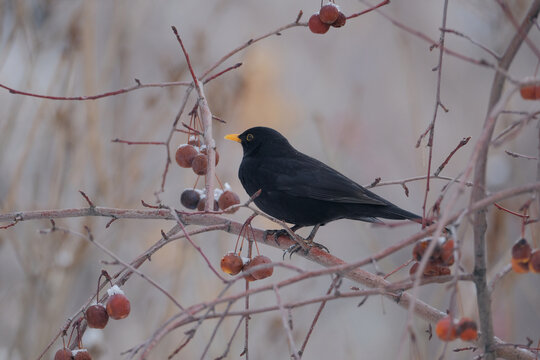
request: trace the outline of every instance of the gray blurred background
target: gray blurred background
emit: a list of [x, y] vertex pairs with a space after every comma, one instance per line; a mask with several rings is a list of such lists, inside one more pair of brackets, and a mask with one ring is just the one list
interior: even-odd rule
[[[211, 111], [228, 123], [214, 123], [215, 137], [221, 157], [217, 172], [222, 181], [229, 182], [244, 202], [247, 198], [236, 176], [242, 147], [222, 139], [224, 134], [239, 132], [257, 124], [277, 128], [300, 150], [318, 158], [364, 185], [378, 177], [387, 182], [426, 174], [428, 148], [414, 145], [433, 117], [438, 50], [429, 51], [429, 44], [391, 24], [375, 12], [349, 21], [345, 27], [317, 36], [303, 27], [290, 29], [256, 44], [232, 57], [221, 69], [241, 61], [244, 65], [205, 86]], [[4, 0], [0, 2], [0, 83], [17, 89], [56, 96], [90, 95], [134, 85], [134, 77], [144, 82], [189, 81], [185, 60], [169, 27], [177, 26], [199, 74], [238, 45], [293, 21], [302, 9], [304, 22], [320, 7], [320, 1], [196, 1], [144, 1]], [[77, 191], [84, 190], [97, 205], [124, 208], [141, 208], [140, 200], [154, 202], [165, 163], [164, 149], [156, 146], [130, 146], [110, 142], [114, 139], [164, 141], [184, 96], [184, 87], [141, 90], [95, 101], [51, 101], [0, 92], [0, 208], [2, 212], [87, 206]], [[79, 238], [62, 234], [40, 235], [38, 231], [51, 225], [46, 220], [21, 223], [0, 233], [0, 359], [36, 359], [67, 319], [95, 292], [97, 277], [103, 267], [113, 274], [117, 268], [99, 263], [111, 258]], [[306, 350], [304, 359], [396, 359], [407, 315], [404, 310], [383, 298], [373, 297], [358, 309], [359, 298], [328, 302]], [[449, 113], [438, 111], [433, 162], [435, 169], [464, 136], [472, 136], [471, 142], [454, 156], [441, 175], [454, 177], [467, 163], [484, 120], [494, 71], [445, 55], [440, 96]], [[173, 303], [143, 280], [134, 276], [124, 288], [133, 306], [129, 318], [110, 322], [104, 331], [88, 331], [83, 341], [97, 359], [121, 358], [120, 353], [146, 340], [158, 326], [176, 312]], [[157, 253], [141, 268], [186, 306], [213, 299], [223, 287], [189, 243], [177, 240]], [[525, 344], [527, 335], [537, 342], [540, 331], [538, 276], [508, 274], [493, 294], [494, 333], [509, 342]], [[361, 259], [420, 230], [417, 225], [387, 229], [352, 221], [337, 221], [322, 228], [316, 238], [347, 262]], [[450, 2], [447, 27], [458, 30], [500, 54], [515, 32], [494, 0], [456, 0]], [[98, 218], [59, 219], [56, 224], [78, 231], [89, 225], [96, 239], [128, 262], [159, 239], [160, 229], [170, 229], [172, 222], [120, 220], [105, 229], [108, 219]], [[538, 138], [537, 122], [531, 122], [511, 141], [491, 151], [488, 174], [490, 192], [536, 180], [536, 161], [508, 157], [504, 149], [536, 157]], [[279, 312], [254, 316], [250, 325], [250, 353], [253, 359], [288, 358], [289, 351]], [[396, 0], [382, 9], [385, 14], [434, 39], [438, 39], [444, 1]], [[520, 219], [489, 209], [489, 278], [509, 262], [509, 247], [520, 235]], [[376, 188], [376, 192], [410, 211], [421, 213], [425, 181], [409, 183], [409, 198], [399, 185]], [[168, 205], [180, 208], [179, 193], [194, 184], [195, 174], [172, 163], [162, 199]], [[223, 254], [233, 249], [237, 237], [220, 232], [193, 237], [216, 266]], [[282, 289], [284, 303], [324, 295], [331, 281], [326, 276]], [[403, 357], [430, 359], [440, 356], [444, 344], [435, 338], [428, 341], [426, 321], [415, 322], [418, 346]], [[199, 358], [217, 322], [207, 321], [177, 359]], [[534, 75], [538, 60], [526, 46], [522, 47], [510, 71], [518, 79]], [[451, 291], [441, 284], [423, 287], [420, 298], [441, 310], [447, 310]], [[295, 342], [301, 345], [318, 304], [293, 310]], [[447, 35], [447, 47], [476, 59], [495, 60], [465, 39]], [[476, 318], [474, 287], [465, 283], [459, 285], [458, 313]], [[208, 359], [222, 355], [237, 319], [226, 319], [209, 351]], [[166, 358], [181, 341], [188, 326], [169, 335], [152, 353], [152, 359]], [[472, 271], [471, 227], [465, 222], [459, 231], [464, 243], [462, 264], [465, 271]], [[410, 258], [410, 247], [378, 263], [379, 268], [387, 273]], [[538, 105], [513, 96], [508, 107], [513, 110], [538, 112]], [[252, 308], [275, 304], [273, 292], [252, 296]], [[347, 15], [366, 9], [359, 1], [342, 0], [338, 3]], [[467, 359], [475, 356], [471, 352], [455, 353], [449, 349], [467, 345], [454, 341], [446, 352], [446, 359]], [[273, 277], [251, 284], [258, 287], [294, 275], [279, 267]], [[239, 331], [228, 358], [238, 358], [243, 346], [243, 330]], [[434, 179], [427, 203], [431, 206], [446, 182]], [[518, 0], [509, 2], [516, 17], [521, 18], [530, 1]], [[307, 269], [319, 267], [295, 256], [289, 263]], [[262, 246], [262, 253], [279, 262], [282, 252]], [[538, 247], [538, 226], [529, 226], [526, 235]], [[524, 196], [502, 204], [516, 210], [528, 199]], [[517, 117], [501, 116], [496, 134]], [[178, 132], [173, 139], [172, 150], [187, 139]], [[251, 214], [244, 209], [231, 217], [241, 221]], [[531, 39], [540, 46], [538, 26], [530, 32]], [[276, 228], [273, 224], [257, 219], [257, 227]], [[51, 358], [62, 342], [57, 341], [45, 358]], [[390, 279], [407, 278], [408, 269]], [[468, 189], [458, 206], [467, 205]], [[345, 280], [342, 289], [355, 285]], [[241, 283], [231, 293], [242, 291]], [[241, 301], [233, 309], [242, 310]]]

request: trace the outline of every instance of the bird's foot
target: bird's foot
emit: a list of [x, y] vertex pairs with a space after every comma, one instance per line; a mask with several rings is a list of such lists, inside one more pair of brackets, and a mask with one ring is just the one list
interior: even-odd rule
[[307, 255], [313, 247], [318, 248], [327, 252], [330, 253], [329, 249], [325, 246], [321, 244], [308, 239], [304, 239], [298, 236], [296, 238], [297, 243], [292, 245], [284, 251], [283, 256], [283, 260], [288, 253], [290, 258], [291, 258], [293, 254], [301, 250], [304, 252], [304, 255]]
[[266, 230], [265, 233], [265, 237], [272, 236], [275, 243], [279, 246], [279, 243], [278, 238], [281, 236], [289, 236], [290, 238], [290, 234], [284, 229], [279, 229], [275, 230]]

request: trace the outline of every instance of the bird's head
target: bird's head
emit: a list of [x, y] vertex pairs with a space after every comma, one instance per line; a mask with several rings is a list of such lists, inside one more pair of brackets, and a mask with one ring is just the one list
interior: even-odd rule
[[244, 131], [242, 134], [230, 134], [225, 136], [225, 139], [232, 140], [238, 142], [243, 146], [244, 156], [249, 156], [256, 153], [270, 156], [282, 153], [287, 153], [294, 150], [285, 137], [275, 130], [265, 127], [254, 127]]

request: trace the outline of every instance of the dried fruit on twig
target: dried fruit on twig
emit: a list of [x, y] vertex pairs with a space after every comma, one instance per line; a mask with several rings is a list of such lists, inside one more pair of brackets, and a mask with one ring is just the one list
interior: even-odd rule
[[[239, 196], [234, 192], [229, 190], [225, 190], [221, 195], [218, 200], [219, 209], [220, 208], [224, 210], [232, 206], [240, 203], [240, 201]], [[236, 208], [231, 210], [228, 212], [232, 213], [236, 212], [239, 208]]]
[[451, 341], [457, 339], [456, 328], [452, 318], [450, 316], [446, 316], [438, 321], [435, 328], [435, 332], [440, 339], [444, 341]]
[[346, 16], [341, 12], [340, 11], [337, 18], [331, 25], [333, 27], [337, 27], [335, 28], [343, 27], [346, 23]]
[[244, 264], [242, 258], [237, 254], [233, 252], [226, 254], [221, 260], [221, 269], [226, 273], [231, 275], [235, 275], [239, 273], [242, 269]]
[[192, 168], [196, 175], [206, 175], [207, 171], [208, 159], [207, 155], [202, 154], [198, 154], [200, 155], [195, 156], [192, 162]]
[[534, 273], [540, 273], [540, 249], [537, 249], [532, 252], [529, 262], [529, 270]]
[[122, 290], [116, 285], [107, 290], [109, 296], [106, 307], [107, 312], [110, 317], [116, 320], [122, 319], [128, 316], [130, 312], [130, 303]]
[[459, 336], [461, 340], [467, 341], [471, 341], [476, 340], [478, 336], [477, 325], [472, 319], [465, 317], [458, 322], [456, 328], [456, 332], [457, 336]]
[[527, 86], [522, 86], [520, 89], [520, 93], [523, 99], [530, 100], [539, 100], [540, 98], [540, 86], [530, 85], [525, 85]]
[[338, 18], [339, 14], [339, 10], [338, 6], [333, 3], [330, 2], [321, 7], [321, 8], [319, 12], [319, 16], [320, 20], [322, 23], [330, 25], [334, 23]]
[[189, 137], [188, 144], [196, 147], [200, 147], [201, 146], [201, 142], [198, 136], [192, 135]]
[[511, 261], [511, 265], [514, 272], [519, 273], [528, 273], [529, 271], [529, 266], [528, 262], [522, 262], [515, 260], [517, 259], [512, 258]]
[[[256, 266], [271, 263], [271, 259], [267, 257], [262, 255], [258, 255], [253, 258], [246, 266], [244, 266], [245, 273]], [[266, 268], [258, 269], [251, 273], [252, 277], [257, 280], [260, 280], [269, 277], [273, 274], [273, 267], [268, 267]]]
[[196, 209], [201, 197], [199, 192], [193, 189], [185, 189], [182, 193], [180, 199], [183, 206], [189, 209]]
[[513, 246], [511, 252], [512, 250], [512, 259], [514, 259], [518, 262], [522, 262], [525, 263], [529, 262], [529, 260], [531, 256], [532, 251], [531, 247], [528, 242], [525, 238], [520, 238], [522, 239], [517, 240], [515, 244]]
[[329, 24], [326, 24], [322, 22], [319, 16], [319, 14], [313, 14], [310, 18], [308, 22], [308, 26], [311, 32], [317, 34], [323, 34], [327, 32], [329, 30], [330, 26]]
[[[217, 166], [219, 162], [220, 157], [218, 152], [217, 149], [214, 149], [215, 157], [215, 165]], [[206, 147], [202, 147], [200, 153], [201, 151], [201, 154], [207, 155], [207, 149]]]
[[54, 360], [72, 360], [72, 352], [71, 350], [66, 348], [61, 348], [63, 349], [60, 349], [55, 353]]
[[[200, 211], [204, 211], [205, 209], [206, 199], [208, 198], [202, 196], [197, 206], [197, 210]], [[219, 206], [217, 201], [214, 198], [214, 211], [218, 211], [219, 210]]]
[[441, 250], [440, 257], [442, 261], [445, 265], [449, 266], [453, 265], [455, 260], [454, 257], [454, 241], [453, 239], [449, 239], [441, 246]]
[[106, 326], [108, 322], [109, 316], [105, 307], [101, 304], [95, 304], [88, 307], [85, 312], [85, 316], [87, 323], [90, 328], [102, 329]]
[[194, 159], [198, 154], [198, 150], [194, 146], [187, 144], [183, 144], [178, 147], [176, 151], [175, 158], [178, 165], [184, 168], [188, 168], [192, 167], [192, 163]]

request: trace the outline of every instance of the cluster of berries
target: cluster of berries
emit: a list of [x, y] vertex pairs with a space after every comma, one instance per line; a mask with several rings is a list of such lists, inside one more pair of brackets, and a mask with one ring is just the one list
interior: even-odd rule
[[[225, 210], [232, 206], [240, 203], [239, 197], [235, 192], [231, 191], [228, 183], [225, 183], [224, 190], [218, 189], [214, 189], [214, 211], [218, 211], [220, 209]], [[196, 209], [199, 211], [204, 211], [206, 200], [206, 195], [205, 190], [199, 189], [186, 189], [182, 193], [180, 199], [183, 206], [189, 209]], [[235, 213], [238, 209], [237, 207], [227, 211], [229, 213]]]
[[472, 319], [465, 317], [456, 322], [450, 316], [446, 316], [438, 321], [435, 328], [435, 332], [440, 339], [444, 341], [452, 341], [459, 338], [464, 341], [472, 341], [477, 339], [478, 335], [477, 325]]
[[[177, 148], [175, 156], [176, 161], [179, 166], [185, 168], [192, 168], [195, 174], [200, 175], [206, 175], [207, 171], [208, 160], [207, 149], [206, 145], [201, 145], [200, 139], [196, 136], [190, 136], [187, 144], [182, 144]], [[217, 165], [219, 161], [219, 153], [215, 149], [215, 165]]]
[[[107, 290], [108, 296], [107, 302], [105, 306], [99, 303], [91, 305], [85, 310], [84, 315], [89, 328], [104, 329], [108, 322], [109, 317], [115, 320], [125, 319], [130, 314], [130, 303], [122, 290], [116, 285], [115, 285]], [[91, 360], [92, 358], [86, 349], [71, 350], [64, 347], [56, 352], [54, 360]]]
[[311, 32], [318, 34], [324, 34], [329, 30], [330, 26], [338, 28], [344, 26], [346, 22], [346, 16], [340, 11], [338, 6], [331, 2], [329, 2], [322, 6], [319, 12], [311, 16], [308, 22], [308, 26]]
[[511, 263], [513, 271], [517, 273], [525, 273], [529, 272], [536, 273], [540, 273], [540, 249], [533, 250], [525, 238], [521, 238], [513, 245], [512, 250], [512, 256]]
[[540, 100], [540, 85], [525, 85], [527, 86], [522, 86], [520, 89], [520, 93], [523, 99], [528, 100]]
[[254, 271], [250, 270], [256, 266], [271, 263], [271, 259], [262, 255], [257, 255], [251, 259], [242, 257], [238, 254], [234, 252], [229, 252], [223, 256], [220, 263], [222, 271], [230, 275], [235, 275], [242, 271], [246, 273], [245, 278], [246, 280], [251, 281], [260, 280], [269, 277], [273, 274], [273, 267], [269, 267], [258, 269]]
[[[423, 276], [429, 277], [432, 276], [448, 275], [452, 272], [449, 267], [454, 264], [454, 240], [450, 238], [440, 237], [437, 242], [423, 272]], [[414, 247], [412, 252], [414, 260], [416, 260], [410, 270], [411, 277], [413, 277], [417, 270], [426, 250], [429, 246], [431, 242], [431, 239], [425, 239], [417, 242]]]

